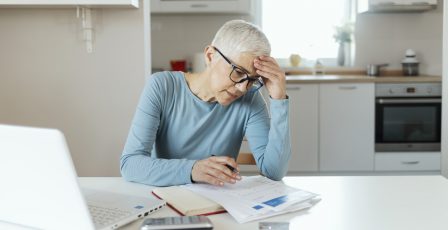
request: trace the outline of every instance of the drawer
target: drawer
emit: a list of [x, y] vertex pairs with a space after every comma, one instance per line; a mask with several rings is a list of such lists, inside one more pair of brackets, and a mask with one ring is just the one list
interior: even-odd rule
[[441, 152], [387, 152], [385, 153], [375, 153], [375, 171], [439, 171], [441, 167]]

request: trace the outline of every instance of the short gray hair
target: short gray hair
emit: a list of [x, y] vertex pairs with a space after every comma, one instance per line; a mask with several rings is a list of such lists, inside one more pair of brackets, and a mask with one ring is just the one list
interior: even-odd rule
[[230, 57], [235, 57], [243, 53], [247, 53], [251, 55], [258, 56], [265, 55], [270, 57], [271, 48], [270, 44], [267, 38], [260, 28], [255, 25], [250, 23], [243, 20], [232, 20], [225, 23], [217, 32], [213, 40], [211, 45], [216, 47], [226, 55]]

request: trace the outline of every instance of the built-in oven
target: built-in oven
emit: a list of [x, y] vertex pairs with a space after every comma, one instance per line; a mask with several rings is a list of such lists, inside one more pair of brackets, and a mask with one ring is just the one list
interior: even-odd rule
[[375, 108], [375, 152], [405, 152], [414, 151], [427, 152], [440, 151], [441, 131], [441, 83], [414, 83], [410, 84], [406, 83], [395, 84], [377, 83], [375, 90], [376, 99]]

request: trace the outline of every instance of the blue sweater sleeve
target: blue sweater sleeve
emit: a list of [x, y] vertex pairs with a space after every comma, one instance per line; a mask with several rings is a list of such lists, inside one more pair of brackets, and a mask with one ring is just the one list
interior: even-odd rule
[[120, 171], [125, 180], [156, 186], [164, 186], [191, 183], [191, 171], [195, 160], [181, 159], [162, 159], [151, 156], [151, 151], [154, 145], [160, 123], [160, 119], [163, 108], [163, 91], [157, 81], [157, 76], [153, 76], [147, 82], [140, 98], [120, 161]]
[[248, 119], [245, 135], [248, 140], [250, 148], [256, 161], [258, 167], [262, 174], [273, 180], [280, 180], [286, 175], [288, 168], [288, 163], [290, 158], [291, 152], [289, 125], [289, 99], [278, 100], [270, 99], [270, 118], [266, 106], [266, 105], [260, 93], [260, 97], [254, 97], [252, 112]]

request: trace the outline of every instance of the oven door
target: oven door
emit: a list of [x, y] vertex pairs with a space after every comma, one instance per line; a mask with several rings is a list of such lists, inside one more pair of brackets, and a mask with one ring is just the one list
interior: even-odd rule
[[376, 98], [375, 150], [377, 152], [412, 151], [440, 151], [441, 131], [441, 97], [435, 98]]

